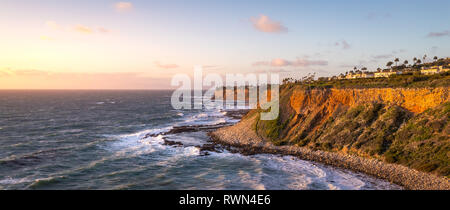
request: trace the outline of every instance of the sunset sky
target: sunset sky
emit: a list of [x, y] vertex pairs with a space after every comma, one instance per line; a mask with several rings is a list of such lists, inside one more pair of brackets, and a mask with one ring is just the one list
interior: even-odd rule
[[172, 75], [179, 73], [192, 74], [194, 65], [204, 65], [206, 73], [235, 73], [280, 72], [282, 76], [300, 76], [310, 72], [317, 72], [319, 76], [328, 76], [347, 71], [355, 66], [365, 66], [371, 70], [385, 66], [386, 62], [397, 57], [411, 62], [413, 57], [421, 57], [426, 54], [430, 57], [450, 57], [450, 0], [436, 1], [313, 1], [209, 0], [168, 0], [162, 1], [136, 0], [124, 2], [103, 0], [1, 0], [0, 5], [0, 89], [169, 89]]

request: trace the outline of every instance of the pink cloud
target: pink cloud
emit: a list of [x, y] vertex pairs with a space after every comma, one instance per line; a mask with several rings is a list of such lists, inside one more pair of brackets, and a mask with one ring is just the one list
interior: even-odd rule
[[350, 49], [351, 47], [351, 45], [345, 40], [341, 40], [343, 41], [337, 42], [336, 41], [335, 46], [342, 46], [342, 49]]
[[264, 15], [260, 15], [259, 17], [253, 17], [251, 18], [251, 22], [252, 22], [254, 27], [258, 30], [262, 32], [273, 33], [277, 33], [286, 32], [289, 30], [279, 22], [271, 20], [269, 17]]
[[114, 8], [118, 11], [121, 12], [125, 11], [129, 11], [133, 9], [134, 6], [133, 5], [131, 2], [116, 2], [118, 3], [114, 4]]
[[447, 30], [448, 31], [436, 32], [431, 32], [426, 36], [429, 37], [437, 37], [450, 36], [450, 32]]
[[90, 28], [86, 26], [79, 24], [74, 27], [75, 31], [79, 32], [80, 33], [90, 34], [94, 33], [93, 29]]
[[108, 33], [111, 31], [102, 27], [99, 27], [98, 30], [99, 32], [104, 33]]
[[271, 62], [271, 66], [278, 67], [280, 67], [292, 65], [292, 62], [282, 59], [278, 58], [274, 59]]
[[328, 65], [328, 61], [322, 60], [309, 60], [305, 58], [297, 58], [297, 60], [291, 61], [279, 58], [275, 58], [277, 59], [273, 59], [271, 62], [263, 61], [259, 61], [252, 64], [254, 66], [262, 66], [281, 67], [286, 67], [290, 66], [295, 67], [299, 67], [318, 66], [324, 66]]

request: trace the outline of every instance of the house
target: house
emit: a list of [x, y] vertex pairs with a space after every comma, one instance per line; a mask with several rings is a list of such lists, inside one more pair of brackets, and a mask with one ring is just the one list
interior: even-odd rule
[[364, 78], [373, 78], [374, 77], [374, 73], [370, 72], [365, 72], [361, 74], [361, 77]]
[[449, 65], [442, 67], [441, 72], [446, 72], [450, 71], [450, 63]]
[[366, 78], [363, 75], [364, 73], [358, 70], [359, 71], [352, 72], [354, 71], [352, 71], [345, 76], [346, 79], [353, 79], [362, 78]]
[[383, 70], [385, 71], [376, 72], [374, 73], [374, 77], [377, 78], [386, 77], [390, 77], [392, 75], [398, 75], [403, 73], [401, 71], [387, 70], [389, 71]]
[[339, 78], [337, 76], [333, 76], [328, 78], [329, 81], [336, 80]]
[[443, 66], [433, 66], [431, 67], [422, 67], [421, 72], [421, 74], [428, 75], [436, 74], [447, 71], [443, 69]]

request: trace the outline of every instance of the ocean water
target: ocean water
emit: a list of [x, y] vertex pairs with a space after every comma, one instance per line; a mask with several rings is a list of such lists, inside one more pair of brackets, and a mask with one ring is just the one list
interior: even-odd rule
[[[0, 91], [0, 189], [153, 189], [174, 190], [197, 189], [201, 190], [218, 189], [245, 190], [256, 189], [402, 189], [398, 186], [366, 175], [298, 159], [290, 156], [262, 155], [246, 156], [225, 151], [213, 152], [206, 156], [201, 154], [197, 146], [205, 144], [209, 141], [205, 131], [161, 135], [176, 126], [191, 125], [210, 125], [238, 121], [225, 116], [226, 110], [173, 110], [170, 104], [171, 91]], [[184, 143], [182, 147], [164, 145], [164, 138]], [[144, 138], [148, 134], [155, 134], [150, 137]]]

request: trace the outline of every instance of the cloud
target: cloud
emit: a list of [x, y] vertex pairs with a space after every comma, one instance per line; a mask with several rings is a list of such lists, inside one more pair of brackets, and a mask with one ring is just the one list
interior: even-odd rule
[[429, 37], [437, 37], [450, 36], [450, 33], [447, 29], [446, 31], [438, 32], [431, 32], [426, 36]]
[[355, 67], [355, 65], [343, 64], [342, 64], [337, 67], [344, 68], [351, 68]]
[[269, 69], [267, 70], [257, 70], [252, 73], [256, 73], [261, 74], [264, 73], [290, 73], [293, 71], [282, 69]]
[[[54, 30], [65, 31], [66, 28], [71, 28], [76, 32], [85, 34], [104, 33], [108, 33], [111, 31], [110, 30], [103, 27], [97, 27], [97, 29], [93, 28], [95, 27], [90, 27], [80, 24], [78, 24], [74, 26], [69, 26], [67, 27], [63, 25], [59, 24], [54, 21], [46, 21], [45, 23], [46, 27], [47, 27]], [[40, 38], [42, 39], [45, 40], [50, 40], [51, 37], [44, 36]]]
[[374, 59], [378, 59], [376, 60], [381, 59], [388, 59], [393, 57], [393, 55], [391, 54], [380, 54], [382, 55], [377, 55], [371, 57]]
[[372, 20], [380, 18], [390, 18], [393, 16], [389, 13], [380, 14], [376, 13], [370, 13], [365, 17], [369, 20]]
[[31, 77], [42, 76], [48, 76], [49, 74], [48, 72], [44, 71], [37, 70], [31, 69], [15, 69], [17, 70], [3, 69], [5, 70], [0, 70], [0, 77], [3, 76], [3, 77], [10, 76], [27, 76]]
[[161, 63], [157, 61], [156, 63], [155, 61], [155, 65], [159, 68], [166, 69], [172, 69], [180, 67], [176, 64], [161, 64]]
[[94, 33], [93, 29], [90, 28], [86, 26], [79, 24], [74, 27], [75, 31], [79, 32], [80, 33], [90, 34]]
[[99, 27], [98, 30], [99, 32], [104, 33], [108, 33], [111, 31], [108, 29], [106, 29], [102, 27]]
[[297, 59], [297, 60], [294, 64], [294, 66], [305, 66], [303, 67], [310, 66], [326, 66], [328, 65], [328, 61], [322, 60], [313, 60], [301, 59]]
[[131, 2], [118, 2], [114, 4], [114, 8], [117, 9], [115, 10], [121, 12], [128, 11], [132, 10], [134, 6], [133, 5]]
[[398, 50], [393, 50], [392, 53], [395, 54], [407, 52], [406, 51], [405, 49], [400, 49]]
[[271, 20], [268, 16], [262, 15], [258, 16], [260, 17], [253, 17], [250, 19], [253, 24], [254, 28], [262, 32], [271, 33], [277, 33], [286, 32], [288, 31], [287, 27], [284, 26], [279, 22]]
[[222, 69], [225, 67], [218, 65], [207, 65], [203, 66], [203, 69], [206, 70], [217, 70]]
[[100, 72], [96, 73], [90, 72], [62, 72], [54, 71], [32, 70], [22, 70], [0, 69], [0, 89], [151, 89], [171, 89], [170, 82], [170, 77], [166, 76], [154, 77], [142, 72], [110, 72], [112, 73]]
[[297, 58], [297, 60], [291, 61], [279, 58], [276, 58], [269, 62], [265, 61], [259, 61], [252, 64], [252, 66], [262, 66], [281, 67], [286, 67], [290, 66], [295, 67], [299, 67], [318, 66], [324, 66], [328, 65], [328, 61], [320, 60], [309, 60], [305, 58]]
[[63, 31], [64, 29], [64, 27], [54, 21], [46, 21], [45, 23], [46, 27], [50, 28], [54, 30], [58, 30]]
[[335, 46], [342, 46], [342, 49], [350, 49], [351, 47], [351, 46], [346, 40], [342, 40], [342, 41], [335, 42]]
[[279, 67], [292, 65], [292, 62], [282, 59], [278, 58], [277, 59], [273, 59], [271, 63], [271, 66], [274, 66]]

